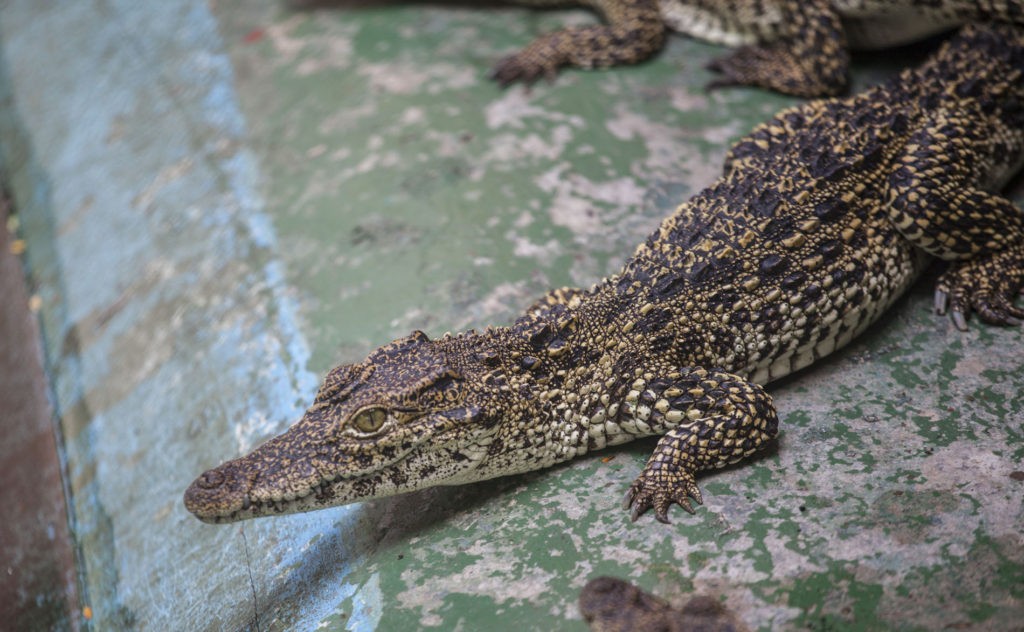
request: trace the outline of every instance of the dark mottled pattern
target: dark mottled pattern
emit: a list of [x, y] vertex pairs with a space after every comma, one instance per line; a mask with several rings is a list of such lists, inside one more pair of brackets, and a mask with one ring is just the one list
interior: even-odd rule
[[588, 582], [580, 592], [579, 607], [581, 614], [593, 632], [745, 632], [746, 628], [720, 602], [709, 596], [698, 596], [691, 599], [679, 609], [625, 581], [610, 577], [598, 577]]
[[536, 469], [648, 434], [662, 436], [654, 453], [625, 498], [635, 517], [651, 507], [662, 521], [674, 502], [691, 511], [690, 498], [700, 502], [695, 473], [741, 460], [776, 436], [778, 422], [772, 401], [761, 385], [801, 368], [843, 346], [878, 317], [914, 280], [931, 254], [953, 262], [939, 280], [935, 302], [962, 328], [971, 309], [988, 322], [1010, 326], [1024, 313], [1011, 303], [1024, 282], [1024, 234], [1019, 210], [993, 192], [1017, 169], [1024, 151], [1024, 32], [1008, 25], [968, 28], [921, 67], [854, 98], [817, 101], [785, 110], [733, 146], [720, 180], [677, 209], [639, 248], [621, 272], [588, 289], [562, 288], [541, 298], [511, 326], [431, 340], [419, 332], [380, 348], [360, 363], [332, 369], [306, 416], [288, 431], [247, 455], [206, 472], [185, 492], [186, 507], [202, 519], [215, 522], [314, 509], [441, 484], [457, 484]]
[[[1020, 23], [1024, 20], [1024, 3], [1011, 0], [589, 0], [579, 2], [601, 13], [608, 25], [570, 28], [544, 35], [521, 51], [500, 61], [491, 75], [504, 85], [517, 81], [531, 82], [541, 77], [553, 78], [559, 67], [599, 68], [639, 62], [650, 57], [663, 46], [666, 28], [709, 41], [736, 46], [737, 50], [710, 63], [709, 68], [721, 74], [710, 86], [737, 85], [757, 86], [803, 97], [838, 95], [846, 86], [849, 61], [848, 47], [879, 49], [908, 43], [971, 21], [996, 20]], [[550, 0], [516, 0], [522, 4], [545, 6], [561, 3]]]
[[[849, 62], [846, 37], [840, 15], [830, 0], [801, 0], [797, 2], [780, 3], [780, 14], [785, 16], [785, 20], [779, 23], [773, 36], [759, 37], [757, 43], [743, 46], [709, 64], [709, 68], [721, 76], [710, 83], [710, 87], [729, 85], [744, 85], [765, 87], [782, 93], [805, 97], [812, 97], [838, 94], [846, 85]], [[767, 32], [767, 28], [761, 27], [758, 31]]]

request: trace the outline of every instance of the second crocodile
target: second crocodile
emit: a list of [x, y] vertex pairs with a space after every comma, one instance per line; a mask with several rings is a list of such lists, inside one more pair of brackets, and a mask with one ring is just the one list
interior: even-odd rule
[[[738, 49], [714, 61], [709, 67], [721, 74], [710, 86], [735, 85], [757, 86], [801, 97], [837, 95], [846, 85], [850, 49], [877, 50], [906, 44], [971, 21], [990, 20], [1024, 23], [1024, 4], [1018, 0], [578, 0], [602, 14], [608, 24], [571, 27], [539, 37], [527, 47], [499, 61], [491, 76], [503, 84], [519, 81], [531, 82], [541, 76], [552, 77], [560, 66], [591, 68], [633, 63], [647, 59], [663, 46], [667, 29], [710, 42], [734, 46]], [[518, 4], [555, 5], [556, 0], [515, 0]]]

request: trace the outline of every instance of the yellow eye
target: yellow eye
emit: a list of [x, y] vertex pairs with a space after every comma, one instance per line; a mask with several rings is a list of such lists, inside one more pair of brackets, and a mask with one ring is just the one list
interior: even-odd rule
[[353, 424], [360, 432], [371, 433], [378, 431], [383, 425], [388, 417], [385, 411], [379, 408], [375, 408], [359, 412], [353, 419]]

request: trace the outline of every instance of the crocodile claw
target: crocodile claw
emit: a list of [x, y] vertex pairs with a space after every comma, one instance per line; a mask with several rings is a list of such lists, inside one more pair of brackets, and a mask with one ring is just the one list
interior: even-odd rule
[[705, 64], [703, 68], [719, 75], [706, 83], [705, 89], [709, 92], [719, 88], [750, 85], [749, 79], [745, 79], [749, 73], [750, 69], [744, 62], [745, 54], [752, 52], [746, 49], [741, 52], [736, 50], [731, 54], [713, 59]]
[[489, 74], [489, 78], [498, 82], [500, 86], [504, 88], [518, 81], [530, 86], [542, 77], [549, 82], [553, 82], [557, 75], [558, 69], [563, 62], [556, 50], [549, 50], [545, 46], [546, 40], [542, 38], [529, 47], [514, 54], [507, 56], [498, 62]]
[[965, 315], [962, 311], [954, 310], [951, 314], [953, 322], [957, 329], [961, 331], [965, 331], [968, 329]]
[[949, 303], [949, 296], [947, 292], [941, 289], [936, 289], [934, 293], [934, 309], [936, 314], [941, 316], [945, 314]]
[[1024, 286], [1024, 255], [1014, 250], [997, 252], [988, 257], [955, 263], [939, 277], [934, 296], [935, 311], [941, 316], [948, 309], [954, 324], [961, 331], [967, 330], [968, 315], [973, 311], [983, 322], [1001, 326], [1020, 326], [1024, 317], [1024, 309], [1013, 305], [1014, 298]]
[[633, 523], [649, 509], [654, 508], [656, 520], [669, 525], [668, 511], [672, 504], [677, 504], [690, 514], [696, 514], [690, 502], [691, 497], [697, 504], [703, 504], [702, 495], [692, 475], [684, 471], [677, 471], [665, 478], [665, 469], [660, 470], [657, 478], [646, 476], [649, 470], [645, 469], [639, 478], [632, 484], [623, 501], [623, 509], [632, 509], [630, 517]]
[[522, 64], [517, 55], [512, 55], [498, 62], [488, 75], [489, 79], [497, 81], [499, 85], [503, 88], [507, 87], [518, 81], [531, 86], [541, 75], [543, 71], [539, 66], [530, 66]]

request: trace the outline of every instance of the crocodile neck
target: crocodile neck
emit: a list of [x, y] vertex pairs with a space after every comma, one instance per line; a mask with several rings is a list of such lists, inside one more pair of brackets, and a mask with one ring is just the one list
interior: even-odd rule
[[[534, 470], [612, 445], [628, 442], [638, 437], [662, 434], [671, 426], [651, 414], [656, 401], [644, 398], [644, 392], [668, 379], [685, 384], [688, 367], [713, 366], [724, 370], [751, 373], [746, 353], [720, 354], [721, 345], [734, 346], [737, 333], [728, 327], [730, 316], [722, 310], [699, 311], [698, 286], [688, 285], [670, 301], [683, 307], [679, 309], [650, 295], [642, 278], [651, 263], [635, 256], [622, 273], [603, 280], [587, 291], [575, 291], [572, 300], [528, 310], [510, 327], [490, 328], [482, 334], [471, 332], [438, 340], [450, 359], [461, 358], [469, 362], [482, 360], [490, 371], [478, 376], [480, 385], [494, 400], [492, 405], [505, 411], [496, 429], [470, 452], [481, 464], [465, 477], [465, 481]], [[454, 478], [452, 484], [464, 482], [462, 478]]]
[[506, 410], [496, 430], [479, 449], [488, 453], [478, 469], [472, 473], [472, 480], [494, 476], [546, 467], [602, 447], [625, 442], [639, 435], [652, 434], [653, 429], [629, 425], [630, 433], [587, 432], [590, 425], [603, 426], [617, 416], [629, 394], [630, 376], [639, 376], [636, 359], [642, 356], [648, 346], [638, 339], [608, 334], [621, 326], [624, 299], [613, 291], [609, 279], [585, 293], [580, 293], [571, 301], [528, 311], [509, 327], [490, 328], [480, 335], [473, 332], [436, 341], [449, 349], [448, 356], [481, 361], [490, 370], [479, 377], [479, 384]]

